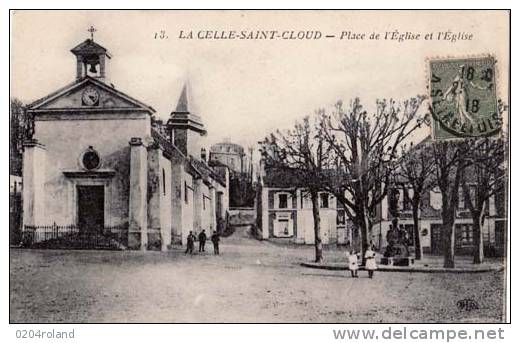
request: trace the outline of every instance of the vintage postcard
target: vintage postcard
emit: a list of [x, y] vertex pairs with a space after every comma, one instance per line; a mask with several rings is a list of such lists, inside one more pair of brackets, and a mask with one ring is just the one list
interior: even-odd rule
[[[165, 11], [11, 10], [10, 86], [9, 321], [13, 323], [509, 323], [509, 132], [510, 12], [506, 10], [328, 10], [239, 10]], [[487, 330], [472, 326], [466, 334], [474, 339], [489, 338]], [[334, 339], [344, 339], [349, 333], [337, 331]]]

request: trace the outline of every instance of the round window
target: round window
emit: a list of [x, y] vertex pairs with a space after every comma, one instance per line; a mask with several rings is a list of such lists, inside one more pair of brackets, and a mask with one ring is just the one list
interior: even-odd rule
[[93, 170], [99, 168], [101, 161], [101, 160], [98, 153], [91, 147], [89, 147], [89, 148], [83, 155], [82, 159], [82, 163], [85, 169], [89, 170]]

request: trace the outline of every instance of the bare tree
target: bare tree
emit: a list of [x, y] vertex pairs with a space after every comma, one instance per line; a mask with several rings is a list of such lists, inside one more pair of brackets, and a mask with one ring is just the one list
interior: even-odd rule
[[27, 113], [24, 105], [18, 98], [11, 98], [10, 103], [10, 147], [9, 151], [10, 159], [10, 174], [21, 175], [23, 147], [23, 142], [27, 139], [32, 138], [33, 132], [33, 122], [31, 117]]
[[486, 213], [485, 206], [489, 199], [494, 195], [501, 191], [504, 186], [503, 179], [505, 175], [504, 156], [504, 141], [501, 139], [482, 138], [475, 141], [468, 142], [469, 148], [465, 157], [469, 165], [465, 172], [461, 183], [465, 202], [467, 205], [472, 217], [473, 227], [473, 240], [474, 244], [473, 261], [477, 264], [482, 263], [484, 258], [483, 237], [481, 228], [484, 223]]
[[[272, 167], [283, 170], [294, 172], [298, 175], [298, 180], [294, 180], [296, 186], [304, 188], [310, 196], [312, 204], [312, 209], [314, 225], [315, 249], [315, 261], [319, 263], [323, 261], [321, 232], [319, 206], [319, 192], [324, 189], [323, 184], [324, 176], [327, 170], [329, 154], [321, 131], [318, 129], [320, 125], [312, 125], [309, 117], [305, 117], [302, 121], [295, 124], [294, 128], [283, 132], [278, 130], [265, 139], [261, 144], [261, 152], [265, 162], [266, 166]], [[315, 119], [321, 118], [322, 113], [320, 110]]]
[[432, 150], [435, 168], [434, 175], [435, 181], [441, 192], [442, 202], [441, 214], [442, 218], [442, 229], [444, 256], [444, 268], [455, 268], [455, 262], [454, 258], [455, 250], [455, 234], [454, 223], [459, 200], [459, 190], [467, 162], [464, 157], [467, 154], [468, 146], [465, 141], [440, 141], [432, 143]]
[[395, 167], [399, 146], [407, 139], [409, 135], [422, 125], [424, 118], [418, 115], [418, 110], [426, 97], [418, 96], [399, 104], [392, 100], [381, 100], [376, 102], [376, 111], [370, 115], [363, 108], [358, 97], [352, 101], [348, 109], [344, 109], [342, 102], [338, 102], [333, 113], [324, 119], [322, 127], [323, 135], [334, 153], [338, 166], [338, 176], [330, 185], [337, 198], [343, 205], [348, 216], [360, 231], [361, 235], [361, 249], [363, 257], [369, 242], [368, 238], [372, 225], [376, 208], [385, 197], [390, 186], [392, 171]]
[[404, 197], [408, 198], [408, 186], [412, 189], [413, 193], [410, 200], [412, 209], [415, 255], [416, 260], [422, 259], [422, 249], [420, 237], [419, 218], [422, 205], [422, 197], [425, 191], [431, 188], [433, 184], [433, 178], [434, 166], [431, 146], [420, 143], [416, 145], [410, 143], [403, 146], [401, 157], [398, 161], [398, 166], [396, 173], [397, 178], [404, 183]]
[[[455, 268], [455, 230], [454, 223], [460, 195], [464, 197], [472, 213], [474, 229], [479, 231], [473, 234], [476, 239], [475, 251], [480, 261], [483, 257], [483, 249], [481, 227], [484, 204], [489, 197], [498, 191], [500, 176], [492, 175], [493, 171], [500, 174], [499, 169], [503, 167], [499, 161], [503, 159], [504, 149], [501, 140], [495, 141], [482, 138], [478, 139], [464, 139], [453, 141], [440, 141], [432, 143], [432, 149], [435, 167], [434, 177], [442, 195], [442, 205], [441, 214], [443, 223], [442, 228], [444, 256], [444, 268]], [[476, 188], [473, 197], [470, 185], [467, 181], [466, 170], [474, 173], [481, 189]], [[506, 106], [499, 100], [499, 114], [502, 115], [506, 110]], [[498, 154], [496, 157], [491, 155]], [[484, 179], [487, 175], [489, 178]]]

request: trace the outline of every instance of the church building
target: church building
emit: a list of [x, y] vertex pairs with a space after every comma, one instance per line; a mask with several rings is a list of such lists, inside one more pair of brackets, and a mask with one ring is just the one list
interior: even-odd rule
[[73, 82], [29, 105], [27, 111], [34, 119], [33, 138], [24, 144], [23, 165], [23, 241], [30, 244], [40, 244], [46, 242], [62, 243], [74, 247], [95, 247], [99, 245], [115, 245], [121, 248], [166, 250], [178, 243], [185, 244], [188, 233], [192, 231], [196, 234], [204, 229], [209, 234], [220, 227], [228, 209], [228, 170], [224, 167], [209, 167], [201, 140], [206, 133], [201, 117], [191, 109], [189, 84], [184, 86], [173, 111], [165, 124], [154, 119], [155, 109], [116, 89], [107, 79], [107, 63], [112, 57], [105, 48], [98, 44], [92, 36], [71, 50], [76, 58], [76, 76]]

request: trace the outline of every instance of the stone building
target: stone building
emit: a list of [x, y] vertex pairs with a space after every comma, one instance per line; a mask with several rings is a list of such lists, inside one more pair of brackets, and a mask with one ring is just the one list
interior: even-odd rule
[[217, 143], [211, 146], [210, 151], [210, 161], [217, 161], [229, 167], [233, 172], [240, 173], [250, 173], [250, 162], [247, 156], [243, 147], [237, 144], [230, 142], [228, 139], [223, 142]]
[[[421, 245], [424, 253], [436, 255], [442, 255], [443, 251], [442, 218], [441, 214], [442, 202], [442, 196], [437, 186], [423, 194], [422, 200], [422, 207], [419, 213], [419, 221]], [[484, 248], [486, 255], [503, 256], [505, 249], [507, 226], [505, 199], [504, 193], [500, 192], [489, 199], [486, 205], [484, 222], [481, 227], [483, 236]], [[461, 255], [467, 255], [472, 254], [474, 245], [473, 236], [473, 226], [471, 214], [465, 201], [461, 189], [455, 219], [455, 253]], [[413, 246], [414, 239], [412, 209], [410, 200], [413, 195], [413, 189], [405, 187], [400, 187], [394, 190], [396, 200], [396, 209], [398, 213], [398, 225], [400, 229], [405, 231], [409, 239], [409, 245]], [[392, 220], [394, 216], [391, 209], [391, 196], [386, 196], [376, 212], [376, 217], [371, 233], [373, 242], [384, 249], [387, 244], [387, 233], [392, 227]]]
[[252, 148], [249, 148], [249, 156], [245, 152], [243, 147], [235, 143], [231, 143], [228, 138], [223, 142], [212, 145], [210, 149], [209, 162], [211, 166], [227, 166], [230, 170], [230, 181], [229, 185], [230, 203], [230, 207], [234, 209], [242, 208], [243, 209], [252, 209], [255, 195], [253, 184], [254, 173], [252, 163]]
[[[395, 180], [395, 185], [389, 189], [388, 193], [376, 209], [371, 234], [372, 241], [384, 250], [388, 243], [387, 235], [390, 230], [399, 231], [407, 237], [409, 246], [414, 247], [414, 228], [412, 199], [414, 195], [413, 187], [406, 183], [406, 179], [398, 176]], [[496, 185], [497, 192], [489, 197], [485, 203], [483, 211], [483, 221], [481, 225], [482, 237], [485, 255], [492, 256], [504, 256], [506, 248], [507, 236], [507, 222], [506, 189], [507, 181], [498, 174], [500, 168], [496, 167], [497, 175], [499, 181]], [[420, 198], [420, 207], [418, 213], [418, 222], [421, 246], [424, 253], [439, 255], [443, 254], [442, 209], [442, 195], [440, 190], [433, 180], [428, 181], [433, 185], [424, 190]], [[455, 253], [459, 255], [469, 255], [473, 253], [474, 245], [474, 238], [473, 221], [469, 205], [465, 200], [462, 184], [458, 191], [458, 202], [455, 210], [454, 233]], [[477, 177], [474, 167], [468, 166], [465, 170], [465, 182], [473, 199], [476, 195]], [[416, 145], [415, 149], [430, 142], [432, 137], [428, 136]], [[397, 228], [392, 227], [397, 218]]]
[[124, 246], [133, 249], [168, 249], [173, 243], [185, 242], [188, 231], [215, 230], [220, 218], [224, 218], [228, 205], [228, 171], [211, 168], [201, 156], [202, 138], [207, 132], [198, 113], [192, 113], [189, 102], [189, 86], [184, 87], [175, 108], [164, 126], [153, 119], [155, 109], [116, 89], [107, 79], [107, 62], [111, 57], [107, 50], [89, 38], [71, 50], [77, 60], [75, 81], [29, 105], [27, 110], [34, 118], [34, 138], [25, 143], [23, 161], [23, 216], [24, 234], [34, 241], [70, 237], [73, 233], [97, 239], [117, 228]]
[[[291, 173], [290, 171], [264, 167], [260, 174], [257, 186], [257, 194], [255, 205], [257, 216], [258, 237], [267, 240], [275, 240], [301, 244], [315, 244], [312, 204], [310, 197], [305, 188], [300, 185], [297, 173]], [[351, 223], [345, 216], [344, 210], [340, 208], [333, 194], [325, 192], [319, 192], [319, 198], [322, 244], [347, 244], [354, 241], [356, 233], [352, 229]]]

